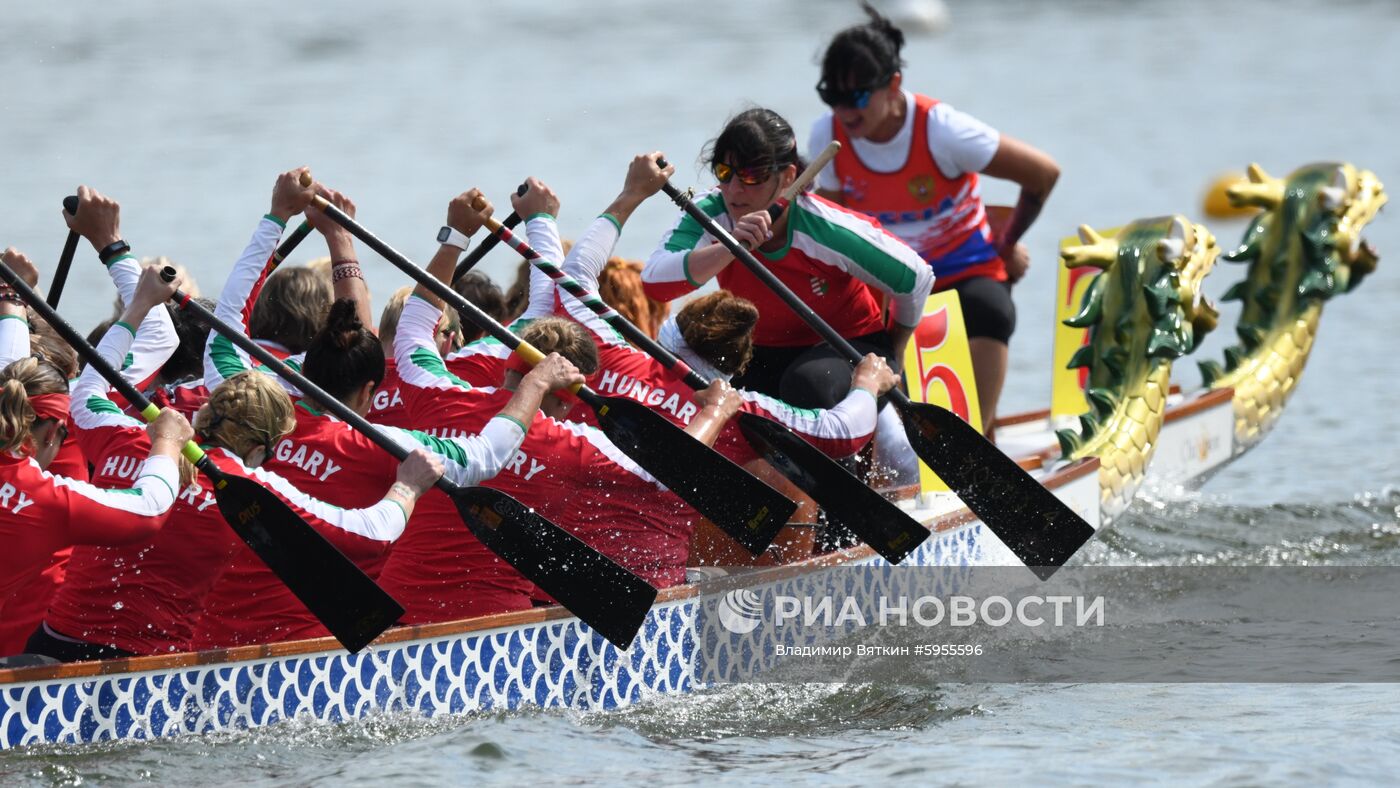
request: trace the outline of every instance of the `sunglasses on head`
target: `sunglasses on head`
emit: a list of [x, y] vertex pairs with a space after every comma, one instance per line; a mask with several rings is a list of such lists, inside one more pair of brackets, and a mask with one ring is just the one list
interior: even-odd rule
[[867, 87], [843, 90], [832, 87], [824, 79], [815, 86], [820, 99], [830, 107], [848, 107], [856, 109], [863, 109], [867, 107], [874, 91], [882, 88], [889, 84], [889, 79], [885, 78]]
[[761, 184], [767, 181], [778, 168], [764, 166], [754, 167], [736, 168], [721, 162], [713, 162], [712, 167], [712, 172], [720, 184], [727, 184], [736, 176], [741, 184], [752, 186]]

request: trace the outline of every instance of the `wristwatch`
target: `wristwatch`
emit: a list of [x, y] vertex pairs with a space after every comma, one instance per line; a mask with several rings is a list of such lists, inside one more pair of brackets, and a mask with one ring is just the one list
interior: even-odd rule
[[130, 245], [123, 240], [118, 240], [101, 249], [98, 254], [100, 260], [104, 265], [116, 257], [130, 251]]
[[438, 231], [437, 240], [440, 244], [454, 246], [464, 251], [469, 247], [469, 237], [449, 225], [445, 225]]

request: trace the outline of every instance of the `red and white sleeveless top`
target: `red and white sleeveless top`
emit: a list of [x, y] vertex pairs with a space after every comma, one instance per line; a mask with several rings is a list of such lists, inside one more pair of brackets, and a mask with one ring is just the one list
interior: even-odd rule
[[989, 276], [999, 281], [1007, 280], [1005, 265], [996, 252], [981, 197], [978, 174], [969, 171], [954, 178], [946, 177], [937, 165], [927, 144], [929, 115], [938, 100], [914, 94], [914, 125], [909, 154], [904, 166], [894, 173], [875, 172], [861, 161], [842, 125], [833, 117], [831, 121], [833, 138], [843, 145], [833, 162], [846, 206], [871, 216], [917, 251], [934, 269], [938, 289], [945, 289], [955, 282], [974, 276]]

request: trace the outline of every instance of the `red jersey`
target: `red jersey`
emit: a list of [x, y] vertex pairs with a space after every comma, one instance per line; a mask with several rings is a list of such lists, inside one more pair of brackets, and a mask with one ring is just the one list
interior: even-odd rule
[[0, 620], [10, 620], [12, 602], [21, 586], [50, 565], [55, 552], [70, 545], [116, 545], [145, 541], [162, 529], [173, 501], [178, 474], [174, 461], [167, 457], [143, 458], [122, 489], [103, 490], [86, 483], [56, 476], [41, 469], [33, 458], [0, 452], [0, 541], [6, 548], [0, 552]]
[[[784, 246], [773, 252], [757, 251], [758, 260], [843, 337], [859, 337], [886, 328], [876, 290], [890, 296], [894, 321], [903, 326], [916, 326], [933, 283], [933, 271], [913, 250], [871, 218], [814, 195], [803, 193], [790, 204]], [[742, 264], [735, 262], [724, 267], [716, 278], [720, 287], [755, 302], [761, 315], [754, 331], [754, 343], [761, 346], [804, 347], [820, 344], [821, 338]], [[718, 242], [695, 220], [683, 212], [646, 264], [642, 274], [645, 292], [653, 299], [669, 301], [702, 286], [691, 277], [687, 260], [692, 251]], [[696, 199], [696, 205], [727, 231], [733, 228], [721, 193], [716, 190]]]
[[[69, 562], [67, 579], [53, 599], [45, 622], [62, 635], [139, 654], [187, 650], [204, 598], [244, 544], [224, 520], [211, 491], [198, 481], [180, 492], [169, 526], [148, 542], [119, 548], [77, 548]], [[106, 383], [89, 369], [74, 388], [74, 415], [80, 442], [98, 470], [96, 483], [124, 487], [138, 460], [150, 450], [143, 426], [105, 397]], [[307, 522], [326, 535], [342, 529], [378, 541], [390, 541], [403, 531], [403, 510], [390, 500], [368, 509], [343, 510], [306, 495], [275, 473], [246, 467], [240, 459], [223, 448], [207, 449], [210, 458], [224, 473], [250, 478], [276, 495]], [[110, 331], [99, 348], [105, 358], [120, 358], [131, 335], [119, 326]]]
[[[653, 584], [662, 587], [683, 582], [690, 533], [696, 513], [633, 463], [595, 429], [582, 425], [556, 421], [537, 414], [512, 462], [487, 485], [508, 493]], [[479, 607], [472, 604], [473, 586], [490, 580], [504, 590], [509, 582], [520, 608], [528, 607], [531, 585], [502, 562], [487, 575], [477, 568], [489, 554], [462, 526], [425, 528], [416, 521], [396, 547], [380, 578], [384, 588], [411, 608], [406, 622], [442, 620]], [[475, 431], [511, 398], [510, 391], [474, 388], [448, 372], [431, 339], [440, 312], [418, 297], [409, 297], [401, 317], [395, 346], [407, 404], [417, 423], [436, 425], [432, 431]]]
[[386, 358], [384, 378], [376, 389], [366, 418], [373, 423], [405, 429], [411, 428], [401, 389], [401, 383], [394, 358]]
[[[273, 455], [261, 466], [322, 500], [346, 510], [374, 506], [396, 478], [399, 461], [349, 425], [301, 400], [296, 407], [297, 427], [274, 447]], [[244, 547], [209, 596], [194, 641], [195, 649], [318, 637], [328, 634], [324, 627], [252, 552]], [[523, 430], [510, 421], [493, 420], [483, 435], [456, 440], [441, 440], [420, 432], [380, 427], [405, 448], [425, 447], [443, 459], [446, 478], [466, 487], [496, 474], [523, 437]], [[326, 535], [338, 549], [373, 577], [378, 577], [389, 553], [389, 544], [338, 531]], [[414, 519], [430, 498], [446, 498], [434, 489], [415, 506]], [[505, 432], [493, 446], [493, 432]]]

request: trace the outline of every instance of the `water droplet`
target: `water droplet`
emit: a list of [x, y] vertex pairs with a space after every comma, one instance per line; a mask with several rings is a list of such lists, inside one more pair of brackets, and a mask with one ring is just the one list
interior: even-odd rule
[[124, 603], [120, 601], [116, 601], [111, 607], [115, 610], [122, 610], [124, 607]]

